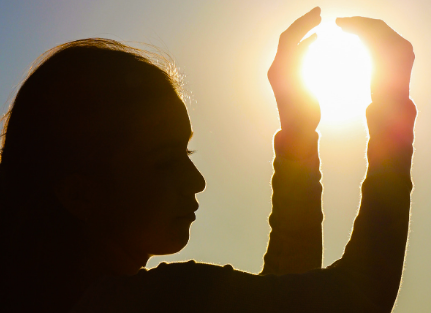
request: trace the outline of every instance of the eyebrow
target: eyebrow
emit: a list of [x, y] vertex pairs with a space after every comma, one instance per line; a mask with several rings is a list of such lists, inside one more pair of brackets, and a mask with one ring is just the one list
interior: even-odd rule
[[[155, 149], [154, 151], [158, 152], [162, 152], [168, 150], [172, 148], [172, 146], [176, 146], [177, 148], [181, 148], [181, 146], [180, 142], [176, 141], [174, 141], [172, 142], [166, 143], [166, 144], [162, 146]], [[191, 140], [194, 134], [194, 133], [192, 130], [189, 137], [189, 141]]]

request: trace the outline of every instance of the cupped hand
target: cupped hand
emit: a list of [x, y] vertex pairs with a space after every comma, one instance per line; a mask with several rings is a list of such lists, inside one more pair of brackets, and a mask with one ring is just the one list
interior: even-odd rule
[[382, 160], [387, 155], [396, 154], [408, 149], [395, 150], [397, 146], [402, 146], [405, 142], [411, 147], [414, 125], [417, 111], [415, 105], [409, 98], [409, 87], [411, 72], [415, 56], [411, 44], [381, 20], [362, 17], [352, 17], [348, 18], [339, 18], [335, 21], [343, 30], [358, 35], [363, 42], [369, 47], [373, 64], [373, 70], [371, 82], [371, 94], [373, 103], [368, 106], [366, 114], [370, 137], [378, 138], [372, 142], [380, 147], [368, 150], [375, 152], [372, 158], [376, 159], [378, 154]]
[[371, 82], [371, 93], [373, 101], [381, 99], [396, 98], [403, 98], [408, 99], [409, 93], [409, 87], [411, 72], [415, 56], [412, 45], [405, 39], [387, 25], [384, 21], [370, 18], [356, 16], [352, 17], [337, 18], [336, 23], [344, 31], [358, 35], [360, 39], [364, 42], [369, 49], [371, 54], [373, 65], [373, 72]]
[[277, 103], [280, 119], [282, 129], [300, 135], [301, 133], [314, 132], [320, 120], [320, 110], [318, 102], [308, 90], [305, 86], [301, 75], [302, 61], [307, 48], [317, 38], [316, 33], [301, 42], [301, 40], [308, 32], [319, 24], [321, 20], [320, 14], [321, 8], [317, 7], [312, 10], [298, 19], [285, 31], [281, 34], [278, 49], [274, 60], [268, 72], [268, 78], [272, 87]]

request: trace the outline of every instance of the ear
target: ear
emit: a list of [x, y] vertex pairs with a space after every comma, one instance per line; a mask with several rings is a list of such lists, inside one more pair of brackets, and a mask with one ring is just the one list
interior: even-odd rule
[[73, 174], [68, 176], [59, 182], [55, 189], [56, 196], [65, 209], [74, 216], [83, 221], [89, 221], [97, 208], [97, 200], [98, 192], [100, 191], [95, 182], [88, 177], [78, 174]]

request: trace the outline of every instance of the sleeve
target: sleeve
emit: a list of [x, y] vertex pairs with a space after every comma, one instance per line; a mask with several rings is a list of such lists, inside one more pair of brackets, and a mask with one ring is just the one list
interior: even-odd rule
[[390, 312], [396, 299], [401, 279], [406, 245], [408, 235], [410, 200], [411, 193], [413, 186], [410, 173], [413, 152], [414, 126], [416, 114], [416, 107], [410, 99], [387, 99], [373, 102], [367, 110], [367, 118], [370, 137], [368, 145], [368, 168], [366, 178], [362, 185], [362, 197], [360, 209], [355, 221], [353, 231], [342, 258], [331, 266], [355, 284], [359, 291], [374, 303], [378, 304], [382, 308], [381, 312]]
[[269, 218], [269, 223], [271, 227], [270, 239], [264, 259], [264, 265], [261, 275], [271, 274], [280, 275], [291, 273], [303, 273], [313, 269], [321, 268], [322, 262], [322, 226], [323, 216], [321, 206], [322, 187], [321, 183], [320, 162], [318, 155], [318, 134], [314, 133], [309, 140], [310, 152], [307, 156], [302, 158], [293, 157], [285, 150], [291, 150], [288, 144], [284, 131], [279, 131], [274, 138], [275, 159], [273, 164], [274, 170], [272, 181], [272, 212]]

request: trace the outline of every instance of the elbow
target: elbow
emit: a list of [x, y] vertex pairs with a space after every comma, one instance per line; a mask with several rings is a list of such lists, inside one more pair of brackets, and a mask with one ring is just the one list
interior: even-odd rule
[[346, 269], [340, 260], [323, 271], [333, 272], [328, 276], [332, 276], [332, 284], [337, 287], [333, 288], [340, 293], [336, 306], [344, 308], [338, 312], [360, 312], [375, 313], [392, 312], [398, 293], [401, 279], [401, 275], [395, 275], [384, 279], [379, 275], [365, 275], [359, 272]]

